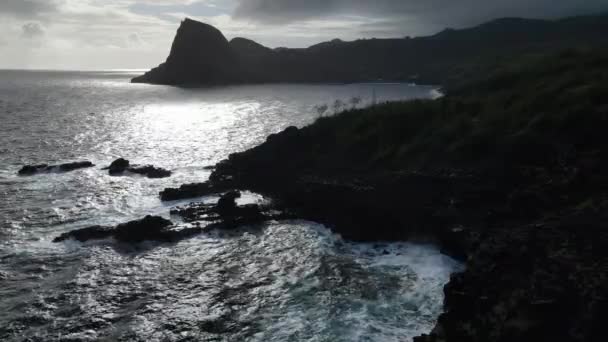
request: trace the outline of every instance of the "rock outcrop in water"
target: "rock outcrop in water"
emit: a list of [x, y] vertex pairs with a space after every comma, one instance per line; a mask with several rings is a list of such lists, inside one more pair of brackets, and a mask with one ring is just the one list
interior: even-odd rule
[[112, 162], [110, 166], [106, 168], [111, 176], [119, 176], [123, 175], [127, 172], [138, 174], [145, 176], [149, 178], [166, 178], [172, 175], [171, 171], [149, 165], [131, 165], [129, 161], [122, 158], [120, 158]]
[[[193, 203], [186, 207], [179, 207], [171, 210], [171, 215], [180, 216], [185, 222], [196, 223], [194, 227], [176, 225], [162, 217], [148, 216], [143, 219], [121, 224], [114, 227], [96, 226], [75, 230], [61, 235], [52, 241], [61, 242], [72, 239], [82, 242], [111, 238], [127, 243], [137, 243], [145, 241], [168, 242], [174, 242], [212, 229], [229, 230], [244, 226], [250, 226], [260, 224], [267, 221], [292, 218], [292, 216], [253, 204], [238, 206], [235, 200], [242, 195], [238, 192], [233, 191], [222, 195], [216, 204]], [[202, 221], [207, 224], [201, 226]]]
[[37, 174], [41, 173], [56, 172], [68, 172], [84, 168], [88, 168], [96, 166], [94, 164], [88, 161], [81, 161], [83, 162], [64, 163], [66, 164], [54, 165], [43, 164], [35, 165], [27, 165], [22, 167], [17, 173], [21, 176], [28, 176]]
[[119, 241], [129, 243], [136, 243], [148, 240], [153, 241], [174, 241], [188, 231], [180, 231], [169, 229], [173, 226], [172, 222], [161, 217], [152, 216], [148, 216], [142, 219], [118, 225], [116, 227], [94, 226], [69, 232], [62, 235], [54, 239], [54, 242], [61, 242], [67, 240], [72, 239], [82, 242], [93, 240], [105, 239], [112, 237]]
[[211, 195], [221, 191], [221, 189], [213, 186], [209, 183], [194, 183], [192, 184], [186, 184], [182, 185], [178, 188], [167, 188], [160, 192], [159, 194], [162, 201], [173, 201], [177, 200], [188, 199], [205, 196]]
[[142, 76], [134, 78], [132, 82], [175, 85], [205, 85], [235, 83], [302, 82], [350, 82], [389, 81], [413, 81], [419, 83], [446, 84], [481, 75], [498, 60], [520, 54], [544, 53], [574, 46], [599, 46], [607, 44], [608, 16], [589, 16], [550, 21], [509, 18], [497, 20], [472, 28], [460, 30], [446, 30], [435, 35], [427, 37], [391, 39], [367, 39], [350, 42], [335, 40], [318, 44], [305, 49], [268, 48], [246, 38], [236, 38], [228, 42], [219, 30], [211, 26], [189, 19], [184, 20], [179, 28], [166, 62]]

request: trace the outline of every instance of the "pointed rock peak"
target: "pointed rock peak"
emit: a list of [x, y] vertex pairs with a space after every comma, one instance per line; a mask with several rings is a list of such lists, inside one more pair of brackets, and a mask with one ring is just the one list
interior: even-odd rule
[[194, 20], [189, 18], [185, 18], [181, 23], [177, 33], [183, 32], [184, 30], [188, 31], [201, 32], [213, 32], [213, 34], [217, 34], [223, 36], [223, 35], [219, 29], [209, 24]]

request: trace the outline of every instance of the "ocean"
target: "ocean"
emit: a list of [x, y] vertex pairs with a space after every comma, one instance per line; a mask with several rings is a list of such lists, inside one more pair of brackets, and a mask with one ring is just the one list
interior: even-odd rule
[[[208, 233], [174, 244], [145, 243], [129, 246], [112, 241], [51, 243], [53, 238], [70, 230], [95, 225], [113, 225], [153, 214], [170, 218], [169, 209], [191, 201], [161, 203], [157, 195], [162, 189], [206, 180], [211, 172], [207, 168], [233, 153], [253, 147], [288, 126], [303, 126], [341, 109], [384, 101], [437, 97], [435, 87], [398, 84], [300, 85], [254, 85], [205, 88], [182, 88], [128, 83], [137, 71], [68, 72], [64, 71], [0, 71], [0, 309], [0, 341], [403, 341], [431, 330], [442, 309], [443, 286], [461, 265], [439, 252], [435, 246], [406, 243], [351, 243], [319, 224], [300, 220], [271, 222], [259, 227], [245, 227], [235, 234]], [[135, 176], [112, 177], [101, 169], [119, 156], [139, 164], [151, 164], [174, 171], [172, 177], [158, 180]], [[24, 164], [53, 164], [90, 159], [97, 167], [65, 173], [49, 173], [20, 178], [16, 173]], [[265, 201], [258, 194], [246, 194], [243, 201]], [[197, 201], [215, 201], [211, 196]]]

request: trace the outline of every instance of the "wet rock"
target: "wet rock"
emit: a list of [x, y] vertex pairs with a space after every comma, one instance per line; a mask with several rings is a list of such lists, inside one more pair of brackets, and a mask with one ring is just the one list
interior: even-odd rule
[[279, 220], [293, 218], [293, 216], [264, 207], [257, 204], [251, 204], [238, 206], [235, 200], [242, 195], [237, 191], [230, 191], [221, 196], [217, 204], [193, 203], [185, 207], [179, 207], [172, 210], [170, 214], [180, 216], [185, 222], [193, 222], [202, 221], [213, 222], [205, 228], [208, 229], [233, 229], [242, 226], [256, 225], [271, 220]]
[[48, 172], [50, 168], [48, 164], [41, 164], [37, 165], [28, 165], [24, 166], [19, 170], [18, 174], [22, 176], [27, 175], [31, 175], [42, 172]]
[[147, 166], [143, 166], [133, 167], [129, 168], [128, 171], [134, 173], [143, 175], [149, 178], [166, 178], [171, 176], [172, 172], [168, 170], [161, 168], [156, 167], [149, 165], [145, 165]]
[[79, 162], [75, 162], [56, 165], [41, 164], [37, 165], [27, 165], [22, 167], [17, 173], [21, 176], [28, 176], [40, 173], [55, 172], [68, 172], [73, 171], [79, 169], [92, 167], [95, 165], [88, 161], [83, 161]]
[[82, 161], [84, 162], [76, 162], [72, 163], [62, 164], [58, 166], [59, 170], [63, 172], [67, 172], [79, 169], [86, 168], [94, 167], [95, 166], [92, 162], [86, 161]]
[[210, 195], [218, 192], [216, 187], [206, 181], [205, 183], [199, 183], [187, 184], [183, 185], [178, 188], [167, 188], [159, 193], [160, 197], [162, 201], [172, 201], [200, 197]]
[[236, 198], [237, 199], [241, 197], [241, 193], [237, 191], [231, 191], [221, 196], [215, 208], [220, 215], [227, 216], [233, 214], [237, 208]]
[[129, 161], [123, 158], [119, 158], [111, 163], [111, 165], [105, 169], [109, 170], [109, 174], [113, 176], [118, 176], [122, 175], [127, 172], [138, 174], [145, 176], [149, 178], [164, 178], [172, 176], [172, 172], [168, 170], [150, 165], [131, 165]]
[[53, 242], [60, 242], [72, 239], [82, 242], [93, 240], [103, 239], [108, 238], [112, 236], [113, 230], [111, 227], [99, 226], [93, 226], [85, 228], [72, 231], [61, 235], [53, 240]]
[[130, 166], [130, 162], [128, 160], [121, 158], [120, 158], [110, 163], [112, 164], [108, 167], [109, 173], [110, 175], [114, 175], [121, 174], [127, 170]]
[[[186, 223], [194, 223], [193, 227], [189, 225], [177, 226], [170, 221], [161, 217], [153, 216], [147, 216], [142, 219], [120, 224], [114, 227], [102, 226], [96, 226], [75, 230], [61, 235], [54, 239], [53, 242], [60, 242], [72, 239], [82, 242], [109, 238], [113, 238], [120, 242], [131, 243], [139, 243], [144, 241], [173, 242], [195, 235], [207, 230], [216, 229], [233, 229], [243, 226], [256, 225], [271, 220], [277, 220], [293, 218], [292, 216], [261, 207], [256, 204], [237, 206], [235, 199], [241, 196], [239, 192], [232, 191], [223, 195], [217, 204], [193, 203], [185, 207], [179, 207], [171, 210], [171, 214], [180, 216]], [[200, 222], [208, 222], [204, 227]]]
[[166, 228], [172, 226], [172, 222], [161, 217], [153, 216], [146, 216], [143, 220], [133, 221], [116, 226], [113, 233], [117, 240], [127, 242], [140, 242], [146, 240], [164, 241], [168, 239], [169, 235]]
[[202, 230], [195, 228], [176, 229], [172, 222], [161, 217], [153, 216], [146, 216], [145, 218], [117, 225], [116, 227], [96, 226], [75, 230], [61, 235], [53, 240], [53, 242], [60, 242], [72, 239], [82, 242], [103, 239], [112, 237], [119, 241], [129, 243], [137, 243], [145, 241], [172, 242], [198, 233]]

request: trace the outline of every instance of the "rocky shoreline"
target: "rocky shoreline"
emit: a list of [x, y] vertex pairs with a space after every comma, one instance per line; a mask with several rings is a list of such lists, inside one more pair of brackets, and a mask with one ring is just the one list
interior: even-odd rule
[[445, 311], [431, 335], [418, 337], [415, 341], [603, 341], [606, 335], [599, 325], [608, 307], [608, 233], [606, 229], [608, 202], [599, 197], [588, 207], [572, 206], [578, 199], [560, 199], [557, 194], [583, 190], [580, 183], [586, 179], [586, 174], [539, 170], [535, 173], [521, 167], [501, 174], [476, 174], [455, 169], [446, 169], [432, 173], [412, 172], [387, 172], [344, 175], [332, 174], [323, 170], [295, 172], [276, 149], [297, 150], [299, 130], [290, 128], [253, 150], [234, 155], [220, 164], [207, 183], [166, 190], [162, 194], [170, 193], [176, 198], [198, 196], [221, 189], [238, 189], [254, 191], [273, 198], [276, 206], [294, 213], [297, 217], [324, 223], [348, 239], [359, 241], [384, 241], [423, 240], [436, 242], [444, 253], [466, 262], [467, 267], [463, 273], [455, 274], [445, 288]]
[[292, 127], [269, 137], [265, 143], [250, 150], [232, 155], [218, 165], [207, 183], [193, 184], [163, 191], [160, 197], [165, 200], [189, 198], [232, 189], [249, 190], [273, 199], [275, 206], [301, 218], [323, 223], [347, 239], [358, 241], [384, 241], [420, 240], [436, 242], [443, 252], [466, 262], [466, 270], [453, 276], [445, 288], [445, 310], [431, 334], [416, 338], [416, 342], [569, 341], [599, 342], [608, 340], [603, 324], [608, 314], [608, 179], [608, 150], [605, 145], [607, 88], [596, 81], [608, 74], [608, 58], [605, 54], [570, 51], [535, 64], [525, 65], [468, 87], [451, 90], [443, 99], [383, 105], [344, 113], [300, 129]]
[[[505, 67], [509, 71], [465, 87], [449, 90], [446, 96], [436, 100], [384, 104], [320, 119], [305, 128], [290, 127], [269, 137], [264, 144], [232, 156], [216, 165], [209, 181], [162, 191], [159, 195], [164, 202], [224, 193], [224, 197], [214, 206], [199, 204], [173, 210], [186, 222], [213, 221], [228, 229], [271, 219], [294, 217], [319, 222], [352, 241], [433, 241], [444, 253], [466, 262], [466, 270], [453, 276], [445, 288], [445, 310], [431, 334], [415, 338], [415, 342], [479, 342], [538, 341], [599, 342], [608, 340], [603, 324], [608, 314], [608, 184], [608, 149], [604, 139], [608, 126], [608, 90], [603, 81], [608, 78], [608, 53], [568, 51], [533, 64]], [[271, 209], [235, 206], [236, 191], [250, 190], [273, 200]], [[110, 230], [116, 238], [124, 228], [102, 228], [102, 236]]]

